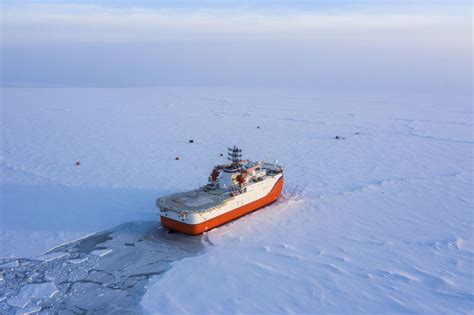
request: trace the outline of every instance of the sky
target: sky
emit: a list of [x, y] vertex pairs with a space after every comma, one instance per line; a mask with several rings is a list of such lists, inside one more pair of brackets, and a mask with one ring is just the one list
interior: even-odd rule
[[16, 1], [4, 0], [2, 4], [1, 41], [1, 86], [217, 86], [328, 89], [356, 89], [470, 94], [472, 87], [472, 10], [470, 1], [432, 1], [416, 0], [342, 1], [286, 1], [282, 0], [240, 1], [142, 1]]

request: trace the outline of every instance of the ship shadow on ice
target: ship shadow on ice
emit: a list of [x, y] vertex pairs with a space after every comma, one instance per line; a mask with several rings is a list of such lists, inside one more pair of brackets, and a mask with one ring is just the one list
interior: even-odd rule
[[140, 300], [145, 291], [145, 287], [151, 277], [160, 276], [171, 268], [171, 263], [180, 259], [199, 254], [210, 244], [205, 235], [191, 237], [178, 233], [170, 233], [157, 222], [129, 222], [107, 230], [89, 235], [77, 240], [58, 246], [35, 258], [17, 258], [0, 259], [0, 274], [4, 281], [0, 286], [1, 295], [5, 297], [0, 303], [0, 312], [9, 314], [28, 311], [79, 313], [89, 312], [96, 313], [109, 313], [113, 312], [130, 314], [141, 313]]
[[196, 253], [204, 249], [206, 243], [209, 244], [207, 238], [203, 235], [192, 237], [178, 233], [169, 233], [169, 230], [163, 227], [159, 221], [140, 221], [138, 222], [128, 222], [112, 228], [86, 236], [77, 240], [57, 246], [45, 253], [47, 255], [55, 252], [72, 251], [76, 251], [87, 254], [93, 254], [100, 250], [111, 249], [109, 250], [117, 249], [122, 247], [141, 246], [140, 244], [146, 243], [149, 250], [156, 250], [167, 247], [170, 249], [181, 250], [191, 254]]

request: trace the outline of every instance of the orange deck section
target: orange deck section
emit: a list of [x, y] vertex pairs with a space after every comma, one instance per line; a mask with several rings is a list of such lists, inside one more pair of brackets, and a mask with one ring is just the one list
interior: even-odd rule
[[162, 224], [166, 227], [190, 235], [197, 235], [226, 223], [268, 205], [276, 201], [280, 195], [282, 190], [284, 181], [282, 176], [274, 186], [268, 195], [260, 199], [254, 201], [248, 204], [201, 223], [192, 225], [167, 218], [162, 216], [161, 219]]

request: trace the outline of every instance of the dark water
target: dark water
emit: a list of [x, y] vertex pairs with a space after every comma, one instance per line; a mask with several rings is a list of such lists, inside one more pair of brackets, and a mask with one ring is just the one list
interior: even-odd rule
[[14, 314], [19, 311], [38, 311], [42, 313], [67, 314], [98, 313], [133, 314], [143, 313], [139, 303], [149, 279], [162, 274], [171, 268], [171, 262], [197, 254], [203, 251], [210, 243], [205, 236], [196, 236], [192, 237], [177, 233], [170, 234], [157, 222], [130, 222], [54, 248], [41, 257], [33, 258], [16, 258], [0, 259], [0, 313]]

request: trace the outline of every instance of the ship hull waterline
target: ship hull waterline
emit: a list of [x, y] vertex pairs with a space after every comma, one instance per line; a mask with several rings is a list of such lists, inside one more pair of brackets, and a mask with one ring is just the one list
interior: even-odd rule
[[190, 235], [198, 235], [236, 219], [273, 203], [279, 198], [283, 187], [284, 181], [282, 176], [277, 182], [269, 193], [264, 197], [232, 210], [221, 215], [198, 224], [188, 224], [165, 217], [161, 216], [161, 221], [162, 225], [172, 230], [184, 233]]

